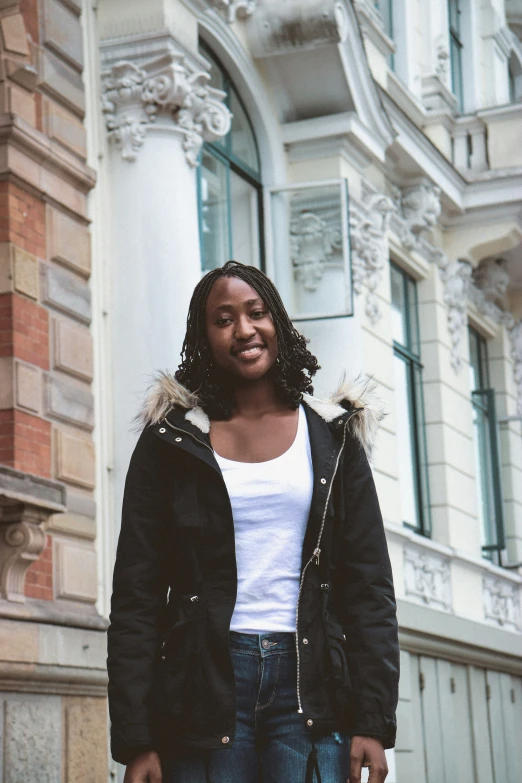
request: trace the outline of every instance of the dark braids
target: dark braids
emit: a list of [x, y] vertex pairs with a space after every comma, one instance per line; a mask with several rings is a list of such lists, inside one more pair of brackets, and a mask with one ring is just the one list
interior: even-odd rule
[[222, 267], [208, 272], [196, 286], [190, 302], [187, 320], [187, 328], [181, 352], [182, 360], [175, 374], [176, 379], [191, 391], [197, 394], [199, 403], [213, 419], [225, 419], [231, 416], [233, 404], [233, 384], [229, 375], [213, 364], [206, 328], [206, 304], [211, 288], [219, 277], [236, 277], [244, 281], [256, 291], [270, 312], [275, 326], [278, 346], [278, 356], [273, 372], [278, 396], [294, 410], [299, 406], [303, 393], [314, 393], [311, 379], [319, 368], [316, 357], [307, 349], [307, 340], [293, 326], [277, 290], [269, 278], [257, 268], [230, 260]]

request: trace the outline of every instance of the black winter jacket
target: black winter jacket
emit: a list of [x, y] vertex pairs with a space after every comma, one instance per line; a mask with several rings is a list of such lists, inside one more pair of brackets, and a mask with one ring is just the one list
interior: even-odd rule
[[[125, 764], [145, 749], [184, 748], [212, 749], [233, 743], [235, 732], [235, 686], [229, 647], [229, 626], [236, 598], [237, 580], [232, 512], [226, 486], [209, 442], [209, 420], [195, 398], [169, 375], [162, 375], [146, 404], [143, 415], [144, 428], [132, 456], [125, 486], [122, 521], [116, 559], [108, 644], [109, 700], [113, 759]], [[378, 423], [378, 414], [367, 401], [345, 386], [328, 402], [304, 396], [310, 438], [314, 476], [313, 496], [303, 549], [297, 616], [296, 648], [298, 659], [297, 700], [305, 722], [318, 734], [338, 730], [380, 738], [385, 747], [394, 747], [399, 661], [395, 599], [386, 539], [367, 452]]]

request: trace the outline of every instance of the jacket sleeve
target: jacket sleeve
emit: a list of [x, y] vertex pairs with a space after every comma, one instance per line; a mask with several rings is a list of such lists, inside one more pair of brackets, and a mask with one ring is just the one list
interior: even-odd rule
[[125, 485], [121, 525], [114, 571], [108, 643], [109, 707], [111, 722], [111, 746], [113, 758], [123, 764], [127, 764], [140, 753], [153, 748], [148, 708], [148, 701], [158, 660], [161, 643], [160, 625], [167, 594], [163, 560], [166, 506], [165, 485], [162, 477], [165, 471], [163, 445], [154, 433], [144, 429], [132, 455]]
[[392, 574], [383, 523], [372, 473], [365, 452], [358, 442], [352, 441], [345, 455], [344, 470], [344, 486], [345, 520], [341, 536], [338, 575], [348, 663], [352, 684], [355, 712], [351, 735], [366, 735], [378, 738], [386, 748], [394, 747], [396, 730], [395, 712], [398, 698], [399, 652], [395, 599]]

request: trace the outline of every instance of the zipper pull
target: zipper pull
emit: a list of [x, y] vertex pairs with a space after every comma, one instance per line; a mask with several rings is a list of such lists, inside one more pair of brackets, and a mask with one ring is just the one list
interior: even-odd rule
[[313, 555], [316, 559], [316, 564], [319, 565], [320, 559], [321, 549], [317, 547], [314, 551], [313, 554]]

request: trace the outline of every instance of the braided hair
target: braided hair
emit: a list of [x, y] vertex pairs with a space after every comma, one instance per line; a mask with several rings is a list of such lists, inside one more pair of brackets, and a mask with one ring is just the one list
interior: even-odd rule
[[277, 290], [269, 278], [257, 268], [234, 261], [229, 261], [224, 266], [208, 272], [196, 286], [191, 299], [187, 319], [187, 328], [181, 352], [181, 362], [175, 374], [176, 379], [189, 390], [197, 394], [199, 403], [212, 419], [227, 419], [231, 416], [234, 400], [234, 387], [230, 375], [213, 363], [206, 327], [206, 305], [209, 293], [216, 280], [222, 277], [237, 277], [252, 287], [262, 299], [269, 311], [274, 323], [278, 346], [278, 356], [273, 370], [276, 391], [280, 399], [292, 409], [297, 409], [304, 393], [314, 393], [311, 379], [319, 368], [316, 357], [307, 349], [307, 339], [294, 328]]

